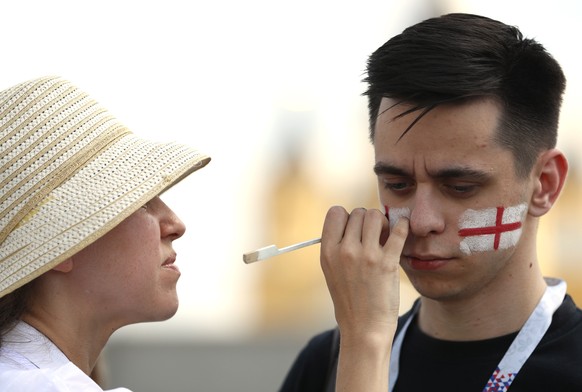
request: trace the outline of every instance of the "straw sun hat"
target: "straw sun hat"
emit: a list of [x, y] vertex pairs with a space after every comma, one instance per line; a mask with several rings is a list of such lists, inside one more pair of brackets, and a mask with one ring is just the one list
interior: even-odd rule
[[165, 144], [139, 139], [87, 95], [65, 80], [54, 77], [34, 80], [20, 84], [0, 93], [0, 298], [49, 270], [103, 235], [151, 199], [210, 161], [209, 157], [188, 147], [171, 143]]

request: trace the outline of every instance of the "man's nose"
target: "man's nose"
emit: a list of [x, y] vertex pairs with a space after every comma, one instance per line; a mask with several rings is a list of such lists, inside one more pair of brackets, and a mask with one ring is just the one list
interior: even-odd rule
[[445, 222], [442, 205], [439, 205], [438, 197], [429, 189], [417, 189], [414, 199], [414, 205], [411, 206], [410, 225], [410, 231], [412, 235], [420, 237], [425, 237], [431, 234], [438, 234], [443, 232], [445, 227]]

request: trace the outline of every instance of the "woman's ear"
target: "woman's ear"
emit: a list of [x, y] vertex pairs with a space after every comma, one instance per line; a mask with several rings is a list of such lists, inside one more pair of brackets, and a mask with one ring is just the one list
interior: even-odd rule
[[544, 152], [540, 155], [538, 159], [532, 174], [534, 182], [534, 186], [529, 209], [529, 214], [534, 216], [539, 217], [547, 213], [551, 208], [559, 196], [564, 185], [568, 170], [568, 163], [563, 153], [556, 149], [552, 149]]
[[66, 260], [51, 269], [54, 271], [65, 273], [71, 272], [73, 268], [74, 264], [72, 258], [71, 258], [66, 259]]

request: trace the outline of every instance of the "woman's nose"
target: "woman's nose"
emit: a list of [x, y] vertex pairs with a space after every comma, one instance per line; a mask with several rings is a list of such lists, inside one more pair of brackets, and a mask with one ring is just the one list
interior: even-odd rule
[[157, 200], [160, 205], [160, 229], [162, 238], [169, 238], [172, 240], [178, 239], [185, 233], [186, 227], [184, 223], [162, 200], [158, 198]]

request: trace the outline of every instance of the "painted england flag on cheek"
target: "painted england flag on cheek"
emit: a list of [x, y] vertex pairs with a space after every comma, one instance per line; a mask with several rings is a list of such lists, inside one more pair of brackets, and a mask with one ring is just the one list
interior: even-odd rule
[[493, 251], [501, 249], [506, 249], [516, 245], [522, 233], [522, 223], [525, 217], [527, 210], [527, 204], [524, 203], [516, 206], [491, 208], [480, 210], [473, 210], [469, 209], [462, 214], [459, 220], [459, 235], [462, 239], [460, 246], [462, 253], [469, 254], [476, 252]]

